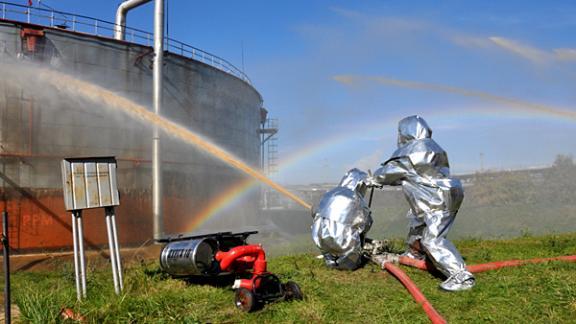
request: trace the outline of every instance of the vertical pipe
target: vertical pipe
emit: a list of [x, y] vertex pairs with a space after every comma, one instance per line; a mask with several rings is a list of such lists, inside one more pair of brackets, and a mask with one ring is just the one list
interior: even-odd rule
[[86, 272], [85, 257], [83, 241], [83, 236], [82, 211], [80, 210], [76, 212], [77, 230], [79, 258], [80, 272], [80, 276], [81, 292], [82, 298], [86, 298]]
[[11, 306], [10, 283], [10, 274], [9, 251], [8, 228], [8, 214], [5, 209], [2, 213], [2, 233], [3, 255], [4, 266], [5, 282], [4, 290], [5, 312], [5, 323], [10, 324], [11, 322]]
[[[164, 7], [164, 0], [155, 0], [154, 23], [154, 49], [155, 53], [153, 71], [153, 105], [155, 114], [160, 116], [162, 100], [163, 62]], [[153, 222], [154, 240], [160, 239], [163, 232], [162, 197], [162, 180], [160, 152], [160, 142], [158, 126], [154, 125], [153, 134], [152, 163], [153, 175]]]
[[[261, 171], [263, 174], [268, 175], [265, 170], [265, 133], [264, 135], [265, 124], [266, 120], [262, 120], [261, 121], [261, 135], [260, 139], [261, 143], [260, 148], [260, 154], [261, 162], [260, 160]], [[260, 185], [261, 193], [261, 203], [262, 209], [267, 209], [268, 207], [267, 194], [267, 187], [262, 185]], [[262, 113], [262, 106], [260, 112]], [[261, 118], [262, 119], [262, 115]]]
[[123, 280], [122, 267], [119, 250], [118, 238], [116, 225], [114, 208], [110, 206], [111, 218], [111, 223], [113, 240], [114, 250], [115, 248], [116, 266], [118, 275], [120, 292], [121, 291], [123, 290]]
[[75, 279], [77, 294], [77, 299], [80, 301], [82, 298], [81, 290], [80, 273], [80, 269], [78, 251], [78, 237], [77, 233], [78, 233], [76, 218], [76, 211], [72, 211], [72, 225], [73, 243], [74, 257]]
[[264, 131], [265, 127], [265, 123], [263, 122], [261, 125], [261, 139], [260, 137], [261, 143], [260, 155], [261, 157], [261, 167], [262, 173], [268, 176], [268, 175], [265, 170], [265, 136]]
[[116, 294], [120, 294], [120, 288], [118, 278], [116, 259], [116, 254], [112, 234], [111, 217], [109, 208], [106, 208], [105, 211], [106, 215], [105, 216], [107, 230], [109, 247], [109, 251], [111, 263], [113, 279], [115, 292]]
[[123, 9], [121, 9], [123, 4], [122, 3], [119, 7], [116, 15], [115, 28], [114, 38], [118, 40], [124, 40], [125, 29], [126, 19], [126, 11]]

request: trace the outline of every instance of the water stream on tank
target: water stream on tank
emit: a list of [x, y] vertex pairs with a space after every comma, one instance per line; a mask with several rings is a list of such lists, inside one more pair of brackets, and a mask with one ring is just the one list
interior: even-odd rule
[[[44, 68], [34, 68], [34, 71], [29, 71], [36, 81], [46, 82], [60, 90], [75, 95], [80, 95], [89, 100], [99, 104], [125, 113], [132, 117], [156, 126], [163, 130], [168, 134], [200, 149], [204, 151], [276, 190], [283, 195], [291, 199], [306, 209], [310, 209], [311, 205], [292, 193], [282, 186], [276, 183], [228, 152], [199, 135], [182, 126], [177, 124], [150, 111], [143, 106], [112, 91], [86, 81], [78, 79], [64, 73]], [[23, 67], [19, 69], [19, 74], [28, 72], [24, 70], [31, 68]]]

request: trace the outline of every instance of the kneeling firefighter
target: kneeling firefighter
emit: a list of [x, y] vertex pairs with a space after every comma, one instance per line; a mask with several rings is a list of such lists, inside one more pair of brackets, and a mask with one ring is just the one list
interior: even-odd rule
[[407, 241], [409, 250], [403, 255], [420, 259], [424, 258], [424, 254], [428, 256], [438, 270], [448, 277], [439, 287], [445, 290], [454, 291], [469, 289], [475, 284], [475, 277], [467, 270], [462, 257], [456, 248], [446, 237], [454, 221], [464, 196], [462, 186], [459, 180], [450, 176], [448, 158], [446, 152], [431, 138], [432, 131], [423, 118], [416, 116], [410, 116], [400, 120], [398, 128], [398, 148], [386, 162], [377, 170], [369, 181], [373, 185], [379, 186], [386, 185], [401, 185], [405, 196], [410, 206], [407, 216], [410, 222], [410, 227]]
[[363, 264], [363, 248], [366, 234], [369, 230], [372, 224], [371, 212], [365, 200], [367, 174], [357, 169], [352, 169], [346, 173], [337, 187], [324, 195], [319, 204], [313, 211], [312, 238], [317, 247], [321, 250], [327, 266], [343, 270], [354, 270]]

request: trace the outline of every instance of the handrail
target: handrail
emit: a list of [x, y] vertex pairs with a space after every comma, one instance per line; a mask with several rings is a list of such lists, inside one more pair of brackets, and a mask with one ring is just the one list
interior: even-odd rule
[[[117, 25], [111, 22], [95, 18], [55, 10], [0, 1], [0, 18], [6, 20], [11, 20], [46, 26], [103, 37], [114, 38], [114, 33], [117, 29]], [[222, 58], [208, 52], [171, 38], [164, 38], [165, 46], [166, 51], [204, 63], [240, 79], [251, 85], [251, 81], [245, 73], [228, 61]], [[153, 34], [139, 29], [129, 27], [125, 27], [125, 41], [147, 46], [152, 46], [153, 40]]]

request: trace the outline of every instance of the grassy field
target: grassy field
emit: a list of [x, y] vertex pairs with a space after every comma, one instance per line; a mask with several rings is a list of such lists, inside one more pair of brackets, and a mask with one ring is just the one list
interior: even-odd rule
[[[150, 261], [133, 262], [125, 268], [125, 292], [120, 296], [114, 295], [109, 267], [103, 260], [89, 262], [88, 298], [81, 302], [76, 302], [73, 269], [69, 262], [57, 264], [55, 271], [33, 272], [18, 272], [13, 275], [13, 292], [15, 301], [21, 311], [21, 320], [37, 323], [60, 323], [59, 313], [62, 308], [70, 307], [93, 323], [112, 322], [122, 323], [263, 322], [351, 322], [374, 323], [427, 323], [427, 318], [421, 309], [395, 278], [372, 265], [353, 272], [329, 270], [310, 253], [273, 258], [269, 263], [269, 270], [280, 275], [283, 280], [293, 280], [300, 284], [305, 296], [305, 301], [276, 303], [268, 305], [261, 311], [247, 314], [236, 310], [233, 304], [234, 295], [229, 286], [200, 285], [170, 278], [159, 271], [158, 263]], [[478, 285], [473, 290], [460, 293], [446, 293], [437, 289], [441, 279], [415, 269], [404, 268], [440, 313], [451, 323], [486, 322], [502, 323], [511, 322], [573, 322], [576, 317], [576, 263], [553, 262], [548, 264], [530, 265], [477, 274]], [[576, 254], [576, 234], [537, 237], [525, 236], [517, 239], [496, 241], [466, 240], [455, 242], [470, 264], [517, 258], [545, 257]]]

